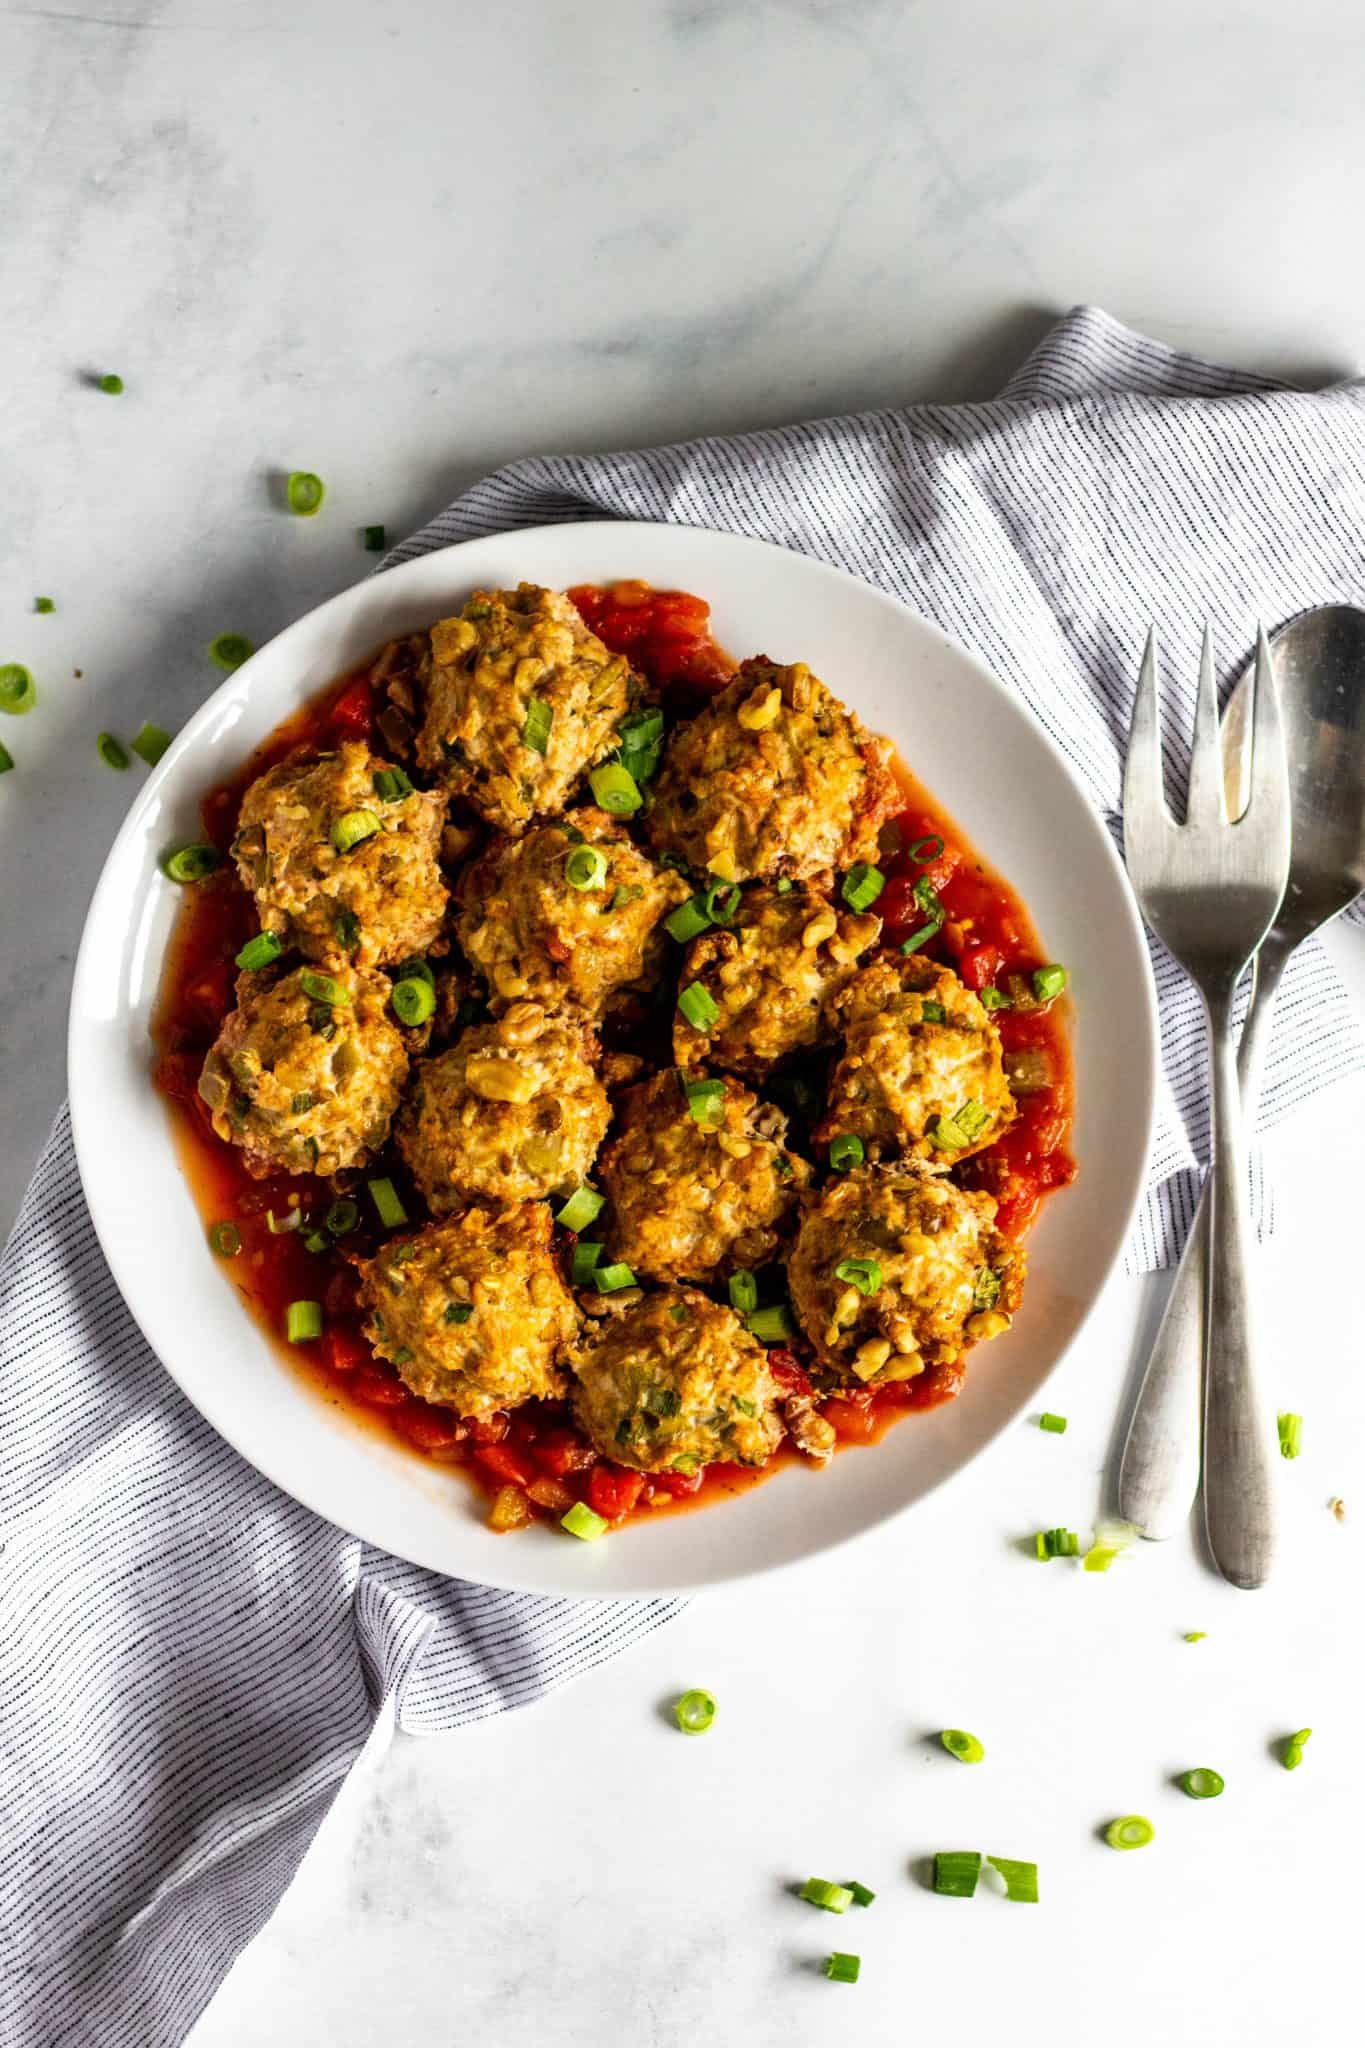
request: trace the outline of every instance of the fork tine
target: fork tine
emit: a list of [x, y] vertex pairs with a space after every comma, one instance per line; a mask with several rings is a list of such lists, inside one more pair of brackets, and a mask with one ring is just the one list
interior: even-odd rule
[[1123, 804], [1125, 843], [1130, 846], [1143, 833], [1169, 825], [1171, 820], [1165, 803], [1161, 737], [1159, 719], [1157, 662], [1158, 647], [1156, 626], [1152, 625], [1147, 639], [1136, 692], [1124, 771]]
[[1193, 734], [1186, 813], [1187, 823], [1196, 826], [1218, 826], [1227, 822], [1224, 800], [1224, 780], [1211, 627], [1205, 624]]
[[1287, 812], [1289, 800], [1287, 763], [1272, 652], [1263, 626], [1259, 626], [1254, 692], [1250, 793], [1245, 815], [1250, 816], [1259, 799], [1264, 804], [1277, 804], [1282, 812]]

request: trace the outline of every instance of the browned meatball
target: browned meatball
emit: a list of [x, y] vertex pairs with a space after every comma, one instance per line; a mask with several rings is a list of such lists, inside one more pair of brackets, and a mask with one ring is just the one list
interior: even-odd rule
[[785, 667], [761, 657], [743, 663], [732, 682], [692, 720], [672, 734], [646, 824], [653, 846], [722, 881], [815, 877], [875, 855], [878, 829], [898, 801], [885, 743], [873, 738], [803, 663]]
[[787, 1271], [794, 1310], [822, 1366], [847, 1380], [874, 1384], [913, 1377], [930, 1364], [954, 1361], [971, 1342], [995, 1336], [1007, 1327], [1022, 1292], [1026, 1256], [995, 1229], [996, 1203], [989, 1194], [964, 1192], [944, 1177], [905, 1165], [860, 1168], [806, 1197]]
[[703, 1279], [719, 1271], [758, 1266], [771, 1257], [811, 1169], [785, 1148], [786, 1118], [734, 1079], [684, 1079], [673, 1069], [627, 1091], [620, 1105], [620, 1128], [601, 1154], [600, 1181], [612, 1205], [611, 1240], [614, 1256], [645, 1277]]

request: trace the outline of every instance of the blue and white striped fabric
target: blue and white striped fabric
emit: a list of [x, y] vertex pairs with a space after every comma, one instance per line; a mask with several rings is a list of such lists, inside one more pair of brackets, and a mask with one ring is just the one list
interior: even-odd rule
[[[434, 1733], [536, 1699], [669, 1619], [677, 1602], [577, 1603], [493, 1592], [444, 1580], [372, 1551], [283, 1497], [215, 1437], [164, 1375], [120, 1301], [89, 1226], [64, 1116], [53, 1134], [0, 1267], [0, 2035], [8, 2048], [167, 2048], [182, 2040], [236, 1953], [266, 1920], [385, 1703], [405, 1728]], [[1172, 355], [1089, 311], [1065, 320], [995, 404], [889, 412], [646, 453], [522, 461], [484, 482], [393, 557], [499, 528], [609, 513], [749, 531], [851, 568], [936, 618], [1015, 685], [1112, 815], [1136, 656], [1150, 615], [1167, 619], [1174, 675], [1193, 677], [1199, 624], [1211, 615], [1229, 660], [1243, 653], [1258, 617], [1274, 621], [1313, 601], [1361, 598], [1358, 535], [1365, 530], [1365, 415], [1357, 391], [1299, 395]], [[1161, 1143], [1136, 1263], [1158, 1264], [1173, 1244], [1202, 1137], [1196, 1015], [1172, 970], [1162, 965], [1166, 1067]], [[1361, 1040], [1326, 962], [1307, 948], [1288, 977], [1266, 1080], [1270, 1119], [1362, 1060]]]

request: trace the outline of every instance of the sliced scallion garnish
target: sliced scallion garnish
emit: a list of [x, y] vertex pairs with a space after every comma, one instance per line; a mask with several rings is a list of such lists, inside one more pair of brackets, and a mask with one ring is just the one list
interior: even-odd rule
[[677, 1005], [678, 1009], [688, 1023], [699, 1032], [710, 1033], [719, 1018], [719, 1009], [709, 992], [701, 983], [693, 982], [679, 994]]
[[330, 842], [337, 852], [344, 854], [382, 830], [381, 821], [373, 811], [366, 808], [359, 808], [342, 814], [334, 821], [330, 830]]
[[973, 1898], [979, 1879], [982, 1861], [980, 1852], [937, 1852], [934, 1858], [933, 1890], [940, 1895], [965, 1898]]
[[242, 1242], [240, 1231], [232, 1221], [218, 1221], [211, 1226], [208, 1233], [210, 1247], [216, 1256], [224, 1258], [235, 1258], [241, 1252]]
[[758, 1294], [756, 1278], [752, 1272], [742, 1269], [730, 1275], [728, 1282], [728, 1294], [730, 1305], [742, 1316], [752, 1315], [757, 1308]]
[[208, 652], [210, 659], [220, 668], [228, 672], [234, 671], [248, 660], [254, 651], [252, 644], [245, 636], [237, 633], [224, 633], [217, 636], [209, 645]]
[[880, 1262], [873, 1258], [846, 1258], [835, 1266], [835, 1278], [845, 1285], [852, 1286], [859, 1293], [867, 1297], [875, 1295], [881, 1287], [883, 1278]]
[[367, 1188], [381, 1224], [386, 1228], [400, 1227], [408, 1222], [407, 1213], [391, 1179], [381, 1178], [367, 1181]]
[[393, 766], [387, 766], [376, 771], [372, 778], [372, 786], [376, 795], [385, 802], [400, 802], [413, 794], [413, 784], [404, 769]]
[[144, 723], [131, 743], [132, 751], [149, 766], [156, 766], [171, 744], [171, 735], [162, 728], [152, 723]]
[[1206, 1767], [1196, 1767], [1180, 1773], [1177, 1782], [1190, 1799], [1201, 1800], [1219, 1797], [1225, 1789], [1225, 1780], [1217, 1771]]
[[325, 1228], [332, 1237], [340, 1237], [350, 1234], [358, 1225], [360, 1218], [359, 1204], [348, 1198], [340, 1198], [330, 1205], [324, 1217]]
[[881, 870], [869, 863], [860, 862], [851, 867], [844, 878], [841, 887], [841, 895], [850, 908], [856, 912], [866, 911], [878, 899], [885, 885], [885, 877]]
[[415, 1028], [429, 1020], [434, 1013], [436, 1001], [433, 985], [423, 978], [414, 976], [400, 980], [392, 988], [391, 1003], [395, 1014], [406, 1027]]
[[852, 1891], [843, 1885], [811, 1876], [800, 1888], [798, 1895], [801, 1899], [823, 1910], [843, 1914], [854, 1901]]
[[376, 524], [363, 527], [363, 545], [366, 552], [384, 552], [386, 543], [384, 524]]
[[312, 1001], [332, 1007], [349, 1007], [351, 1002], [350, 994], [343, 984], [334, 978], [309, 969], [302, 969], [299, 975], [299, 984], [302, 990]]
[[1007, 1900], [1018, 1902], [1037, 1903], [1039, 1898], [1038, 1883], [1038, 1867], [1035, 1863], [988, 1855], [985, 1860], [1005, 1882]]
[[125, 388], [123, 378], [118, 373], [103, 373], [98, 380], [98, 387], [103, 394], [110, 395], [121, 395]]
[[724, 1115], [725, 1083], [718, 1079], [687, 1081], [684, 1085], [689, 1116], [699, 1124], [713, 1129], [723, 1122]]
[[1034, 994], [1040, 1002], [1050, 1001], [1061, 994], [1067, 985], [1067, 971], [1062, 965], [1050, 964], [1034, 970], [1032, 977], [1032, 983]]
[[310, 517], [316, 515], [324, 501], [325, 487], [320, 477], [310, 472], [291, 472], [286, 480], [286, 497], [289, 510], [296, 515]]
[[674, 1710], [679, 1729], [685, 1734], [696, 1735], [708, 1731], [716, 1718], [717, 1703], [713, 1695], [703, 1689], [689, 1689], [677, 1700]]
[[586, 1183], [579, 1186], [568, 1198], [554, 1216], [553, 1220], [562, 1227], [577, 1235], [590, 1225], [600, 1213], [605, 1204], [605, 1196]]
[[217, 849], [205, 843], [192, 843], [173, 850], [164, 857], [161, 863], [163, 873], [174, 882], [184, 884], [197, 883], [218, 870], [221, 862]]
[[846, 1133], [838, 1135], [831, 1140], [829, 1150], [830, 1167], [837, 1171], [847, 1171], [863, 1162], [865, 1154], [863, 1142], [857, 1135]]
[[825, 1976], [831, 1981], [847, 1983], [855, 1983], [859, 1980], [861, 1965], [861, 1956], [844, 1952], [832, 1952], [827, 1958], [823, 1967]]
[[766, 1344], [784, 1344], [789, 1342], [795, 1334], [791, 1319], [785, 1306], [780, 1304], [757, 1309], [745, 1319], [745, 1328], [759, 1341]]
[[265, 931], [257, 934], [244, 945], [235, 957], [235, 964], [240, 970], [254, 972], [266, 968], [281, 956], [284, 949], [282, 939], [275, 932]]
[[605, 1247], [603, 1242], [580, 1239], [574, 1246], [572, 1258], [572, 1281], [575, 1286], [587, 1286], [591, 1284], [596, 1270], [601, 1260]]
[[709, 928], [712, 921], [706, 911], [705, 898], [699, 895], [693, 897], [673, 911], [665, 920], [665, 928], [678, 943], [688, 943]]
[[521, 737], [524, 746], [542, 755], [547, 753], [554, 720], [554, 708], [548, 701], [532, 696], [528, 702]]
[[1109, 1823], [1105, 1830], [1104, 1839], [1111, 1848], [1119, 1850], [1134, 1850], [1150, 1844], [1155, 1836], [1154, 1826], [1146, 1816], [1131, 1814], [1118, 1817]]
[[629, 816], [640, 808], [643, 800], [640, 790], [632, 774], [622, 763], [609, 761], [594, 769], [588, 778], [595, 802], [604, 811], [613, 816]]
[[1301, 1415], [1289, 1412], [1278, 1414], [1277, 1421], [1278, 1440], [1281, 1456], [1286, 1459], [1296, 1459], [1301, 1453], [1303, 1419]]
[[636, 1278], [631, 1268], [623, 1262], [594, 1266], [592, 1273], [593, 1281], [600, 1293], [618, 1292], [636, 1285]]
[[570, 887], [580, 892], [598, 891], [603, 887], [608, 875], [608, 859], [599, 847], [581, 844], [574, 847], [565, 860], [565, 878]]
[[595, 1541], [606, 1533], [609, 1526], [607, 1521], [593, 1511], [586, 1503], [576, 1501], [561, 1519], [561, 1527], [568, 1533], [584, 1541]]
[[311, 1341], [321, 1336], [323, 1325], [323, 1311], [320, 1302], [303, 1300], [290, 1303], [287, 1309], [286, 1334], [290, 1344]]
[[1304, 1748], [1312, 1733], [1311, 1728], [1303, 1728], [1285, 1738], [1282, 1760], [1285, 1769], [1293, 1770], [1299, 1767], [1303, 1760]]
[[945, 1729], [940, 1732], [940, 1741], [943, 1747], [959, 1761], [968, 1764], [976, 1764], [985, 1759], [984, 1747], [978, 1738], [963, 1729]]
[[108, 732], [101, 732], [97, 737], [97, 751], [102, 761], [110, 768], [120, 772], [126, 771], [130, 765], [131, 758], [126, 747], [116, 736]]
[[1045, 1411], [1039, 1416], [1039, 1428], [1046, 1433], [1064, 1434], [1067, 1428], [1067, 1418], [1050, 1412]]

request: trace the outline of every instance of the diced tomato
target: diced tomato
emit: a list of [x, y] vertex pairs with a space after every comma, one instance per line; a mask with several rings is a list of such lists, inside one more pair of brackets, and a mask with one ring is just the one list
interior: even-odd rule
[[768, 1351], [767, 1360], [771, 1375], [785, 1394], [810, 1394], [812, 1390], [811, 1381], [800, 1365], [794, 1353], [784, 1347], [776, 1347]]
[[349, 1383], [357, 1397], [368, 1405], [389, 1408], [401, 1405], [409, 1399], [407, 1391], [392, 1369], [372, 1363], [356, 1369]]
[[492, 1476], [503, 1482], [515, 1483], [527, 1488], [538, 1476], [536, 1465], [528, 1453], [506, 1442], [481, 1446], [475, 1452], [476, 1462]]
[[1003, 957], [998, 947], [987, 943], [968, 943], [962, 952], [959, 969], [962, 980], [969, 989], [977, 992], [996, 981], [1003, 967]]
[[529, 1498], [537, 1505], [550, 1511], [562, 1515], [574, 1505], [575, 1496], [571, 1490], [561, 1479], [543, 1476], [532, 1481], [527, 1489]]
[[840, 1438], [846, 1441], [867, 1442], [875, 1436], [877, 1427], [875, 1415], [870, 1406], [838, 1397], [826, 1401], [821, 1410], [822, 1415], [833, 1427]]
[[327, 1329], [323, 1342], [323, 1353], [326, 1364], [333, 1372], [350, 1373], [373, 1364], [374, 1358], [371, 1348], [358, 1329], [343, 1324]]
[[693, 1473], [669, 1472], [658, 1473], [652, 1476], [652, 1484], [655, 1491], [661, 1491], [675, 1498], [684, 1498], [695, 1494], [701, 1489], [705, 1470], [699, 1469]]
[[372, 731], [374, 706], [372, 685], [367, 677], [359, 677], [343, 689], [332, 705], [328, 718], [328, 723], [336, 740], [369, 740]]
[[697, 641], [707, 632], [711, 608], [705, 600], [684, 592], [660, 592], [655, 597], [652, 608], [654, 627], [660, 635], [675, 635]]
[[480, 1446], [500, 1443], [507, 1437], [510, 1426], [509, 1416], [504, 1411], [497, 1411], [489, 1415], [471, 1420], [469, 1427], [469, 1434], [472, 1441]]
[[555, 1429], [539, 1435], [532, 1446], [532, 1455], [545, 1472], [551, 1476], [561, 1478], [572, 1472], [585, 1469], [595, 1463], [597, 1455], [592, 1446], [571, 1429]]
[[[644, 1485], [644, 1474], [600, 1463], [592, 1469], [588, 1482], [587, 1499], [594, 1511], [609, 1521], [619, 1520], [629, 1513], [638, 1503]], [[662, 1475], [656, 1475], [656, 1485]]]
[[428, 1454], [435, 1454], [449, 1450], [462, 1441], [466, 1432], [462, 1421], [453, 1412], [416, 1399], [410, 1407], [396, 1414], [396, 1423], [403, 1436], [416, 1448]]
[[648, 611], [642, 608], [623, 609], [618, 604], [605, 611], [598, 620], [596, 629], [609, 648], [616, 652], [622, 652], [641, 643], [650, 632], [650, 619]]

